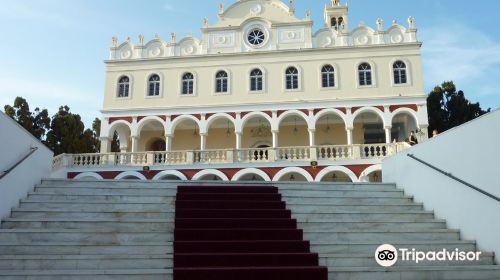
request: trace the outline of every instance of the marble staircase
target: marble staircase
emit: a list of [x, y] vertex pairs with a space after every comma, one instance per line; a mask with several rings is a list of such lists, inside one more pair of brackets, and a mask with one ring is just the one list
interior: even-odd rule
[[[175, 200], [178, 184], [188, 185], [193, 183], [124, 181], [87, 181], [43, 180], [12, 212], [10, 217], [3, 220], [0, 229], [0, 279], [26, 280], [53, 279], [123, 279], [173, 279], [173, 235], [175, 219]], [[375, 249], [385, 242], [399, 247], [412, 248], [425, 251], [442, 249], [472, 251], [477, 249], [474, 241], [462, 240], [457, 229], [448, 229], [444, 220], [435, 219], [434, 214], [424, 210], [423, 205], [418, 203], [391, 184], [350, 184], [276, 183], [281, 195], [303, 235], [312, 252], [319, 253], [320, 265], [328, 267], [330, 280], [358, 279], [385, 280], [418, 279], [489, 280], [500, 279], [500, 267], [495, 265], [493, 253], [484, 252], [478, 262], [426, 262], [417, 264], [409, 262], [398, 262], [393, 268], [383, 268], [377, 265], [374, 258]], [[213, 181], [195, 184], [214, 185]]]

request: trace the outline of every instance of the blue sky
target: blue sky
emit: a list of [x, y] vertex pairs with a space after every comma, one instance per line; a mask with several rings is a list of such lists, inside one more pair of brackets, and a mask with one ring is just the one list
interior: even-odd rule
[[[203, 17], [208, 17], [211, 23], [216, 21], [219, 0], [150, 0], [146, 1], [114, 0], [0, 0], [0, 105], [11, 104], [17, 95], [27, 98], [31, 106], [47, 107], [52, 115], [60, 105], [69, 105], [74, 112], [81, 114], [87, 125], [94, 118], [100, 115], [104, 84], [104, 61], [107, 57], [112, 35], [117, 37], [122, 41], [129, 36], [136, 40], [138, 34], [144, 34], [147, 42], [156, 33], [168, 40], [171, 32], [176, 32], [180, 38], [191, 32], [198, 36]], [[445, 80], [453, 80], [469, 99], [485, 107], [500, 108], [500, 29], [496, 28], [500, 1], [486, 0], [479, 1], [459, 0], [350, 0], [350, 28], [355, 27], [362, 20], [374, 28], [377, 17], [383, 18], [386, 27], [395, 19], [406, 25], [406, 20], [410, 15], [414, 16], [419, 30], [418, 37], [424, 44], [422, 49], [426, 92]], [[330, 0], [296, 0], [297, 16], [303, 17], [307, 9], [311, 9], [316, 31], [323, 24], [323, 7]], [[226, 7], [234, 2], [225, 0]]]

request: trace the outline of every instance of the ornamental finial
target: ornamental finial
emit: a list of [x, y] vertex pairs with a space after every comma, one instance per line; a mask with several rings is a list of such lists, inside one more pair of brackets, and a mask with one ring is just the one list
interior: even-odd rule
[[171, 34], [171, 39], [172, 43], [176, 43], [176, 34], [177, 33], [173, 32]]
[[117, 37], [115, 36], [113, 36], [112, 39], [112, 47], [115, 48], [117, 47], [118, 41]]

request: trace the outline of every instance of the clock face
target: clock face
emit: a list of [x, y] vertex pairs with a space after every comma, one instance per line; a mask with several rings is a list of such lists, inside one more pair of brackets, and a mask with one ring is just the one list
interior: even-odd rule
[[250, 44], [254, 46], [259, 46], [263, 44], [266, 38], [265, 37], [265, 33], [260, 29], [252, 29], [248, 34], [248, 35], [247, 39]]

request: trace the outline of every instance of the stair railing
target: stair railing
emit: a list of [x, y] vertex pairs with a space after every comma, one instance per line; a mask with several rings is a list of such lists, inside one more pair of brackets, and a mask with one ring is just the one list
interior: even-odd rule
[[461, 179], [455, 176], [451, 173], [443, 170], [419, 158], [412, 154], [407, 154], [407, 156], [427, 166], [432, 169], [433, 169], [446, 176], [462, 184], [495, 200], [499, 202], [500, 202], [500, 198], [490, 193], [485, 191], [480, 188]]
[[13, 166], [6, 170], [1, 174], [0, 175], [0, 180], [2, 179], [16, 168], [33, 154], [38, 150], [38, 147], [30, 147], [30, 151], [23, 157], [13, 165]]

